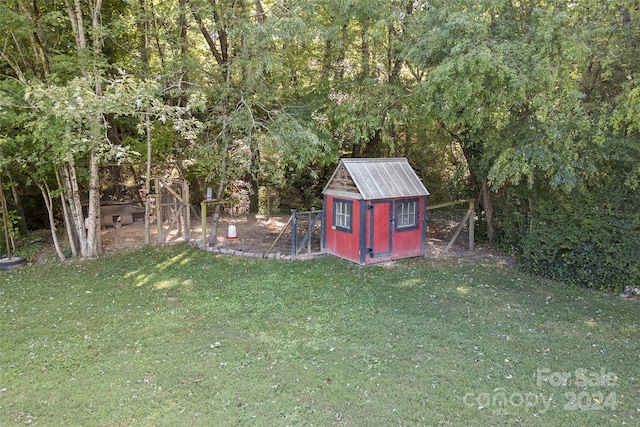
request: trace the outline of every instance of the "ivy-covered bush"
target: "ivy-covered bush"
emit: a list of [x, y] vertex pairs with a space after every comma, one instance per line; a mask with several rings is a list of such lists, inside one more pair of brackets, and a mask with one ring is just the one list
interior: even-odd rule
[[519, 264], [523, 270], [538, 275], [580, 286], [607, 291], [619, 292], [627, 285], [640, 286], [640, 212], [632, 200], [614, 205], [605, 203], [597, 206], [597, 199], [588, 204], [583, 200], [575, 200], [564, 204], [550, 203], [539, 210], [535, 230], [523, 238], [520, 247]]

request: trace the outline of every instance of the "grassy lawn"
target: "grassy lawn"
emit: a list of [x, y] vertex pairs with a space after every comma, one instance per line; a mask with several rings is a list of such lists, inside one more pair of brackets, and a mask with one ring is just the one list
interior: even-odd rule
[[42, 264], [11, 272], [0, 272], [0, 425], [85, 426], [183, 425], [224, 426], [346, 425], [353, 426], [505, 426], [509, 425], [556, 426], [640, 425], [640, 303], [531, 278], [490, 260], [406, 260], [390, 266], [361, 267], [330, 257], [301, 262], [281, 262], [216, 256], [179, 245], [137, 251], [93, 261]]

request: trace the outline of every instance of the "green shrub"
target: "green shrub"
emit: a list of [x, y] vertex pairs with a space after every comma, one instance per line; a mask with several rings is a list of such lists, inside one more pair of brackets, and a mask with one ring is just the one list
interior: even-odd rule
[[640, 286], [640, 238], [640, 223], [636, 208], [630, 203], [617, 206], [595, 206], [575, 201], [564, 205], [550, 204], [541, 209], [536, 229], [522, 240], [520, 248], [520, 266], [524, 271], [576, 285], [601, 290], [619, 292], [627, 285]]

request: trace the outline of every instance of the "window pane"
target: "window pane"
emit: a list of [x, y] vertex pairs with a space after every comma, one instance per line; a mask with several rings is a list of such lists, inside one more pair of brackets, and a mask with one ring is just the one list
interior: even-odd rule
[[352, 202], [346, 201], [334, 200], [334, 226], [343, 229], [350, 231], [351, 227], [351, 216]]
[[415, 227], [417, 224], [417, 201], [413, 200], [411, 201], [402, 201], [396, 202], [396, 214], [397, 228], [406, 228]]

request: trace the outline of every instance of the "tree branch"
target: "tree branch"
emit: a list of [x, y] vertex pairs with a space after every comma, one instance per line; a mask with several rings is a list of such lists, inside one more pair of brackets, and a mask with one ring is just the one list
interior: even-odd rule
[[[222, 55], [215, 44], [215, 42], [211, 36], [202, 19], [198, 13], [193, 5], [192, 1], [188, 0], [189, 4], [195, 20], [209, 47], [214, 57], [219, 65], [224, 65], [225, 61]], [[218, 14], [214, 14], [214, 16]]]

